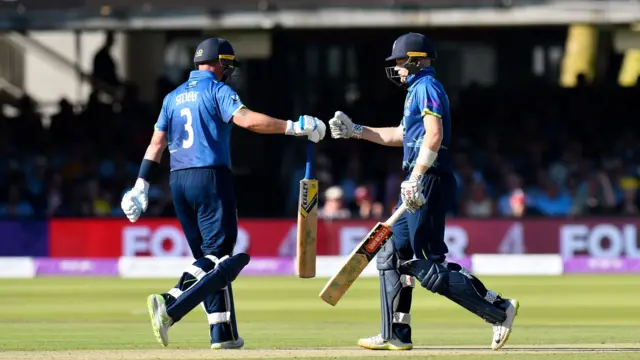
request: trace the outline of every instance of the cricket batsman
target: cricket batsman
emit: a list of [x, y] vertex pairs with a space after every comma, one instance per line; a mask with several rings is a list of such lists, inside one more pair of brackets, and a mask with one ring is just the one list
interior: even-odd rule
[[226, 83], [237, 65], [234, 50], [226, 39], [210, 38], [199, 44], [194, 55], [194, 62], [198, 70], [192, 71], [188, 80], [165, 97], [150, 144], [143, 159], [135, 186], [123, 196], [121, 207], [130, 221], [135, 222], [147, 208], [149, 184], [157, 175], [163, 150], [168, 147], [170, 155], [170, 187], [176, 213], [195, 260], [182, 274], [176, 286], [164, 293], [150, 295], [147, 300], [152, 327], [157, 340], [165, 347], [168, 343], [168, 329], [201, 302], [204, 307], [209, 324], [212, 349], [237, 349], [245, 345], [238, 333], [231, 283], [250, 260], [247, 254], [233, 254], [237, 236], [237, 209], [232, 176], [230, 152], [230, 132], [233, 124], [257, 133], [302, 136], [315, 143], [324, 138], [326, 127], [319, 119], [305, 115], [295, 122], [276, 119], [248, 109], [242, 102], [235, 90]]
[[400, 198], [409, 210], [393, 225], [393, 236], [377, 255], [377, 267], [380, 277], [382, 325], [380, 335], [358, 340], [360, 346], [375, 350], [412, 350], [410, 310], [415, 277], [424, 288], [447, 298], [475, 314], [493, 326], [492, 349], [496, 350], [504, 346], [509, 336], [519, 305], [517, 300], [501, 298], [496, 292], [487, 289], [480, 280], [458, 264], [446, 261], [447, 247], [444, 240], [445, 224], [445, 215], [455, 200], [456, 181], [453, 174], [450, 150], [451, 118], [448, 97], [442, 85], [435, 77], [435, 72], [431, 64], [437, 57], [436, 50], [428, 38], [419, 33], [408, 33], [401, 36], [394, 42], [391, 55], [386, 60], [396, 64], [386, 68], [387, 77], [396, 84], [407, 89], [403, 118], [398, 127], [372, 128], [356, 124], [344, 113], [337, 111], [329, 123], [332, 137], [339, 139], [362, 139], [386, 146], [404, 147], [403, 168], [406, 176], [400, 187]]

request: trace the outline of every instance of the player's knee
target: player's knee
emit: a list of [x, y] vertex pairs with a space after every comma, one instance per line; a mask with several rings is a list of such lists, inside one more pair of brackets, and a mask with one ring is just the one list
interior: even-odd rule
[[445, 262], [447, 261], [443, 262], [443, 265], [447, 265], [446, 266], [448, 270], [458, 272], [470, 278], [472, 277], [472, 275], [469, 270], [462, 266], [456, 263], [450, 262]]
[[214, 269], [219, 261], [219, 258], [209, 255], [203, 257], [196, 260], [188, 269], [190, 271], [197, 271], [199, 270], [205, 273], [208, 273]]
[[385, 244], [378, 254], [376, 260], [377, 269], [381, 271], [392, 270], [396, 270], [398, 265], [398, 259], [393, 245], [392, 238], [385, 243]]
[[423, 287], [432, 292], [441, 294], [446, 291], [449, 283], [449, 277], [450, 271], [446, 266], [438, 262], [434, 262], [430, 260], [422, 259], [418, 260], [412, 260], [401, 265], [401, 272], [409, 268], [413, 269], [409, 271], [409, 275], [413, 274]]
[[[408, 288], [406, 287], [414, 288], [415, 286], [415, 281], [412, 275], [401, 274], [400, 279], [403, 288]], [[399, 264], [400, 266], [407, 261], [399, 260]]]
[[434, 293], [442, 293], [447, 288], [449, 281], [449, 270], [445, 267], [440, 264], [441, 263], [432, 262], [431, 267], [426, 277], [421, 283], [426, 289]]

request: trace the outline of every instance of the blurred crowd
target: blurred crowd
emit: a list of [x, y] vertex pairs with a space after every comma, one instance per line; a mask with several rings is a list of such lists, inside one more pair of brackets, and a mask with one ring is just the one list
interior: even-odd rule
[[[515, 87], [504, 86], [485, 88], [474, 85], [450, 95], [452, 105], [454, 166], [458, 186], [457, 201], [452, 207], [451, 216], [481, 218], [527, 216], [639, 215], [640, 148], [635, 103], [640, 97], [640, 88], [622, 88], [606, 85], [590, 86], [582, 82], [578, 88], [562, 89], [544, 82], [532, 81]], [[95, 91], [81, 109], [76, 109], [64, 99], [59, 102], [59, 110], [51, 119], [50, 126], [45, 127], [36, 105], [27, 95], [21, 100], [16, 117], [0, 115], [0, 217], [121, 216], [120, 201], [122, 194], [134, 182], [140, 161], [151, 135], [161, 99], [174, 86], [165, 80], [158, 83], [158, 97], [155, 104], [144, 104], [139, 101], [136, 86], [117, 79], [107, 51], [100, 51], [95, 60], [96, 77], [120, 89], [120, 100], [116, 105], [103, 102]], [[402, 151], [369, 145], [356, 141], [344, 141], [330, 146], [320, 144], [317, 166], [322, 192], [320, 215], [327, 219], [364, 218], [381, 218], [387, 216], [396, 204], [403, 175], [400, 168]], [[268, 205], [263, 217], [295, 215], [301, 168], [283, 163], [281, 173], [289, 178], [276, 190], [285, 201]], [[168, 183], [168, 160], [162, 163], [164, 178], [151, 188], [148, 216], [174, 216]], [[362, 104], [353, 110], [359, 118], [375, 118], [377, 113]], [[400, 105], [390, 104], [382, 110], [396, 115]], [[250, 197], [255, 188], [235, 190], [241, 196]], [[287, 152], [284, 148], [268, 150]], [[328, 138], [325, 143], [339, 141]]]

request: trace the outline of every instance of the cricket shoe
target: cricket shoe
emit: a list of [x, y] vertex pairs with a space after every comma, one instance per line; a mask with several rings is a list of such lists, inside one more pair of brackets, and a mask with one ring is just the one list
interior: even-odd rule
[[212, 343], [211, 345], [211, 349], [215, 350], [228, 349], [239, 349], [243, 347], [244, 345], [244, 340], [240, 337], [237, 338], [239, 339], [235, 340], [226, 341], [218, 343]]
[[504, 299], [506, 317], [505, 321], [500, 324], [493, 325], [493, 338], [491, 346], [493, 350], [498, 350], [504, 346], [509, 338], [512, 328], [514, 320], [518, 313], [519, 308], [519, 304], [518, 300], [514, 299]]
[[168, 345], [168, 329], [173, 323], [172, 319], [167, 315], [165, 299], [162, 295], [152, 294], [147, 297], [147, 304], [153, 331], [157, 341], [165, 347]]
[[372, 337], [360, 339], [358, 343], [361, 347], [373, 350], [410, 350], [414, 347], [412, 343], [405, 343], [401, 341], [394, 336], [391, 340], [384, 340], [381, 334]]

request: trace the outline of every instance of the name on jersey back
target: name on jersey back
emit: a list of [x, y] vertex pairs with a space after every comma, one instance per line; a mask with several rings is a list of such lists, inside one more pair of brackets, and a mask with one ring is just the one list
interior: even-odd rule
[[189, 91], [191, 92], [182, 93], [176, 96], [176, 105], [178, 106], [188, 102], [195, 102], [197, 101], [197, 97], [199, 92], [193, 91]]

